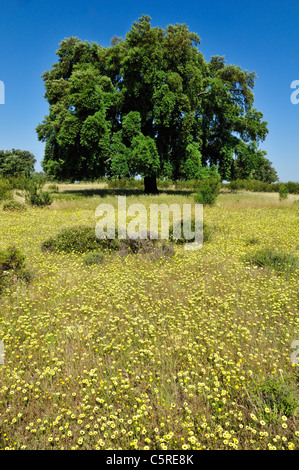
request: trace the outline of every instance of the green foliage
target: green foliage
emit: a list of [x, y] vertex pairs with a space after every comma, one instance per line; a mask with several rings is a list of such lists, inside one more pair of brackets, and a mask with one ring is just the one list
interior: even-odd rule
[[87, 226], [77, 226], [75, 227], [65, 228], [56, 235], [43, 242], [42, 246], [42, 250], [52, 252], [79, 253], [83, 253], [91, 251], [97, 251], [100, 247], [102, 241], [96, 238], [95, 229]]
[[122, 179], [115, 178], [117, 179], [112, 179], [108, 181], [108, 188], [111, 189], [134, 189], [141, 190], [143, 187], [143, 181], [142, 179], [136, 180], [138, 179], [126, 178], [120, 178]]
[[260, 250], [253, 254], [246, 256], [245, 260], [260, 267], [267, 267], [274, 270], [279, 273], [282, 272], [294, 272], [299, 267], [299, 263], [297, 258], [293, 255], [278, 251], [271, 248], [266, 248]]
[[25, 199], [27, 204], [34, 206], [38, 206], [43, 207], [51, 204], [53, 200], [52, 195], [47, 191], [43, 191], [42, 188], [45, 184], [45, 180], [42, 176], [29, 179], [26, 183], [25, 188]]
[[144, 239], [140, 238], [131, 240], [128, 236], [126, 239], [118, 239], [116, 234], [116, 239], [97, 239], [94, 228], [83, 226], [77, 226], [64, 229], [55, 236], [43, 242], [41, 251], [69, 253], [88, 253], [83, 260], [88, 264], [99, 263], [102, 261], [102, 252], [118, 252], [122, 255], [135, 254], [139, 253], [148, 255], [155, 259], [160, 257], [171, 256], [175, 253], [171, 243], [160, 240], [151, 240], [149, 237]]
[[[262, 152], [258, 150], [258, 145], [267, 135], [267, 123], [263, 121], [263, 115], [253, 107], [255, 73], [225, 63], [224, 57], [214, 56], [208, 63], [199, 50], [200, 40], [197, 34], [190, 32], [185, 24], [168, 25], [165, 29], [151, 26], [151, 17], [144, 15], [134, 23], [124, 39], [114, 39], [108, 48], [72, 37], [62, 41], [57, 52], [58, 60], [43, 76], [46, 91], [45, 95], [50, 107], [48, 115], [37, 127], [38, 139], [46, 143], [43, 167], [49, 176], [62, 180], [97, 179], [104, 176], [123, 178], [143, 175], [146, 190], [156, 189], [154, 179], [165, 177], [170, 180], [197, 179], [201, 167], [216, 165], [223, 179], [229, 179], [231, 172], [237, 173], [245, 162], [246, 179], [256, 171], [256, 179], [265, 178], [267, 163]], [[240, 164], [233, 165], [233, 154], [238, 154]], [[263, 172], [255, 162], [260, 159], [263, 163]]]
[[143, 177], [148, 176], [154, 176], [158, 171], [160, 167], [159, 155], [158, 154], [155, 142], [152, 138], [143, 136], [145, 135], [140, 134], [133, 138], [132, 145], [132, 161], [135, 174], [139, 174]]
[[84, 261], [86, 265], [91, 265], [96, 264], [98, 265], [102, 263], [104, 258], [104, 253], [100, 252], [93, 252], [86, 254], [84, 257]]
[[[265, 379], [261, 384], [254, 384], [252, 392], [252, 399], [262, 415], [266, 420], [275, 418], [279, 415], [285, 416], [288, 418], [292, 418], [299, 407], [299, 400], [298, 389], [295, 384], [289, 383], [281, 378], [271, 377], [272, 378]], [[270, 409], [270, 414], [265, 412], [265, 408]]]
[[231, 170], [231, 174], [229, 179], [234, 180], [239, 179], [248, 180], [252, 179], [266, 183], [273, 183], [278, 181], [278, 176], [276, 171], [273, 167], [271, 162], [265, 157], [267, 151], [258, 150], [257, 143], [254, 141], [249, 145], [243, 142], [239, 142], [235, 150], [236, 159], [233, 160]]
[[34, 155], [28, 151], [16, 149], [14, 149], [7, 151], [0, 151], [0, 174], [4, 177], [18, 177], [23, 176], [28, 179], [34, 172], [34, 164], [36, 161]]
[[219, 174], [218, 175], [217, 170], [214, 165], [212, 168], [208, 168], [202, 169], [200, 173], [200, 177], [195, 197], [195, 202], [202, 204], [207, 204], [211, 205], [214, 204], [220, 191], [221, 187], [221, 178]]
[[10, 182], [0, 177], [0, 201], [3, 200], [10, 199], [11, 197], [11, 192], [12, 188]]
[[260, 243], [260, 239], [259, 238], [255, 236], [252, 236], [246, 239], [246, 245], [255, 245]]
[[254, 180], [242, 180], [238, 179], [230, 182], [229, 184], [225, 185], [228, 188], [233, 191], [238, 191], [242, 190], [258, 192], [279, 192], [280, 186], [286, 186], [289, 192], [293, 194], [299, 194], [299, 183], [294, 182], [280, 183], [270, 183]]
[[[177, 244], [190, 243], [194, 242], [195, 238], [196, 237], [192, 237], [189, 241], [184, 237], [183, 226], [183, 221], [181, 220], [178, 224], [181, 230], [180, 233], [180, 238], [174, 238], [174, 231], [175, 229], [173, 225], [170, 226], [169, 231], [169, 240]], [[208, 225], [204, 222], [203, 221], [202, 228], [202, 238], [204, 243], [207, 242], [211, 241], [213, 235], [216, 231], [217, 230], [217, 226], [212, 226]], [[195, 220], [193, 217], [190, 222], [190, 227], [192, 232], [196, 231], [195, 230]]]
[[0, 252], [0, 292], [7, 286], [20, 280], [27, 282], [31, 281], [31, 273], [27, 270], [25, 270], [25, 257], [17, 248], [13, 246], [9, 246], [8, 248]]
[[183, 177], [187, 180], [197, 179], [199, 177], [201, 169], [201, 153], [199, 150], [199, 143], [194, 143], [194, 142], [187, 145], [186, 150], [186, 159], [183, 163], [181, 172], [182, 172]]
[[48, 186], [48, 191], [50, 191], [54, 193], [58, 193], [59, 192], [59, 188], [58, 185], [54, 184], [52, 184]]
[[173, 247], [173, 243], [169, 241], [150, 238], [150, 232], [147, 231], [146, 238], [142, 238], [132, 239], [128, 237], [117, 241], [117, 247], [119, 254], [123, 256], [140, 254], [144, 257], [147, 257], [151, 259], [157, 259], [171, 257], [176, 253]]
[[280, 200], [284, 200], [288, 198], [289, 192], [289, 190], [287, 186], [283, 184], [279, 186], [279, 198]]
[[27, 209], [25, 205], [17, 201], [12, 201], [3, 205], [3, 211], [12, 212], [24, 211]]

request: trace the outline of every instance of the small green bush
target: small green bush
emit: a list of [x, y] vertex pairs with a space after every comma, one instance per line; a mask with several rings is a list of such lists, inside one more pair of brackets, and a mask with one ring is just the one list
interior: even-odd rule
[[41, 245], [42, 251], [72, 253], [90, 253], [84, 259], [87, 264], [91, 264], [94, 262], [98, 262], [102, 261], [102, 257], [99, 251], [108, 252], [119, 252], [120, 255], [135, 254], [140, 253], [150, 255], [154, 258], [165, 256], [170, 256], [175, 253], [171, 243], [158, 240], [151, 240], [150, 237], [143, 239], [131, 239], [128, 237], [125, 239], [97, 239], [94, 228], [83, 226], [78, 226], [64, 229], [55, 236], [50, 238]]
[[[184, 237], [183, 228], [183, 223], [182, 221], [178, 223], [181, 225], [181, 236], [179, 239], [175, 239], [174, 236], [174, 229], [173, 225], [170, 226], [169, 231], [169, 240], [177, 244], [190, 243], [194, 242], [194, 236], [192, 239], [188, 240]], [[217, 228], [214, 224], [214, 226], [207, 225], [204, 221], [203, 223], [202, 232], [203, 238], [203, 242], [207, 242], [211, 240], [212, 236], [216, 230]], [[194, 232], [195, 230], [195, 220], [191, 218], [191, 231]]]
[[12, 188], [8, 180], [6, 180], [2, 178], [0, 178], [0, 200], [4, 200], [12, 198], [11, 197], [11, 192]]
[[31, 189], [26, 191], [25, 199], [27, 203], [34, 206], [38, 206], [43, 207], [51, 204], [53, 200], [51, 195], [49, 192], [41, 190], [42, 189], [33, 188]]
[[38, 206], [43, 207], [51, 204], [53, 200], [52, 195], [47, 191], [43, 191], [43, 187], [46, 181], [44, 177], [40, 177], [36, 176], [26, 181], [25, 190], [25, 200], [27, 204], [34, 206]]
[[278, 251], [271, 248], [265, 248], [267, 249], [262, 249], [253, 254], [246, 257], [245, 260], [260, 267], [267, 267], [273, 269], [278, 272], [282, 272], [284, 271], [288, 272], [292, 272], [299, 268], [298, 262], [297, 258], [293, 255]]
[[3, 205], [3, 211], [11, 212], [18, 211], [24, 211], [27, 209], [25, 205], [19, 202], [15, 201], [11, 201]]
[[25, 257], [15, 246], [9, 246], [6, 250], [0, 251], [0, 291], [7, 285], [15, 282], [20, 279], [27, 282], [31, 281], [31, 273], [27, 270], [25, 270]]
[[289, 190], [287, 186], [283, 184], [281, 186], [280, 184], [279, 191], [279, 198], [280, 200], [284, 200], [288, 198], [289, 192]]
[[104, 253], [100, 252], [93, 252], [86, 254], [84, 257], [84, 261], [86, 265], [90, 265], [97, 264], [97, 265], [102, 263], [104, 258]]
[[87, 226], [74, 226], [76, 227], [65, 228], [55, 236], [50, 238], [44, 242], [43, 241], [42, 248], [43, 251], [72, 253], [71, 252], [79, 253], [83, 253], [91, 251], [97, 251], [105, 242], [96, 238], [95, 229]]
[[138, 179], [129, 178], [125, 178], [119, 179], [118, 178], [114, 179], [108, 180], [107, 184], [109, 189], [143, 189], [144, 185], [144, 183], [142, 179], [136, 180]]
[[255, 245], [260, 243], [260, 242], [259, 238], [255, 237], [256, 236], [252, 236], [246, 239], [246, 245]]
[[52, 184], [48, 186], [48, 191], [55, 192], [53, 193], [57, 193], [59, 192], [59, 188], [58, 185], [54, 184]]
[[273, 412], [272, 417], [279, 415], [284, 415], [289, 418], [292, 418], [299, 407], [299, 397], [298, 390], [295, 385], [280, 378], [274, 377], [265, 379], [262, 383], [253, 385], [252, 396], [252, 400], [266, 419], [267, 415], [264, 411], [265, 407], [270, 409]]
[[211, 171], [209, 176], [204, 175], [200, 180], [197, 188], [195, 198], [195, 202], [200, 204], [204, 204], [213, 205], [216, 200], [221, 188], [221, 180], [220, 176], [215, 172]]
[[1, 251], [0, 252], [0, 269], [3, 273], [3, 271], [15, 270], [20, 270], [24, 268], [25, 264], [25, 257], [16, 247], [12, 246], [11, 246], [6, 249], [7, 250]]

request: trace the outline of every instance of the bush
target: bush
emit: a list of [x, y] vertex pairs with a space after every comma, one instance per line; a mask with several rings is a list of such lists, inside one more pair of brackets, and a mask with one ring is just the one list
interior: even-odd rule
[[44, 177], [40, 177], [36, 176], [28, 180], [25, 185], [25, 199], [27, 203], [34, 206], [38, 206], [43, 207], [51, 204], [53, 200], [52, 196], [49, 192], [41, 190], [43, 187], [46, 181]]
[[284, 415], [289, 418], [292, 418], [299, 406], [299, 401], [298, 390], [295, 385], [286, 382], [282, 379], [273, 377], [264, 380], [261, 384], [254, 385], [253, 388], [252, 399], [257, 407], [259, 408], [261, 413], [267, 418], [267, 416], [264, 411], [265, 407], [269, 408], [272, 411], [274, 418], [277, 414]]
[[51, 204], [53, 200], [51, 195], [49, 192], [41, 190], [36, 187], [32, 186], [31, 189], [27, 190], [26, 191], [25, 199], [27, 203], [34, 206], [38, 206], [43, 207]]
[[54, 184], [52, 184], [48, 186], [48, 190], [52, 192], [57, 193], [59, 192], [59, 189], [58, 185]]
[[64, 229], [55, 236], [50, 238], [44, 242], [43, 241], [42, 248], [43, 251], [72, 253], [71, 252], [79, 253], [83, 253], [91, 251], [96, 251], [103, 245], [105, 241], [97, 239], [95, 233], [95, 229], [90, 227], [84, 226], [77, 226]]
[[275, 183], [269, 183], [263, 182], [256, 180], [244, 180], [238, 179], [230, 182], [230, 183], [224, 186], [228, 187], [232, 191], [244, 190], [248, 191], [259, 192], [279, 192], [280, 188], [284, 186], [287, 188], [290, 194], [299, 194], [299, 183], [294, 182], [280, 183], [279, 182]]
[[10, 181], [5, 180], [2, 178], [0, 178], [0, 200], [4, 200], [12, 198], [11, 197], [11, 192], [12, 188], [9, 182]]
[[84, 260], [84, 261], [86, 265], [101, 264], [104, 258], [104, 253], [100, 252], [92, 252], [85, 255]]
[[207, 177], [209, 178], [202, 179], [199, 183], [196, 193], [195, 198], [195, 202], [202, 204], [207, 204], [211, 205], [215, 203], [216, 199], [219, 194], [221, 187], [221, 183], [219, 177]]
[[134, 239], [127, 237], [126, 239], [116, 240], [117, 245], [117, 249], [121, 255], [136, 254], [141, 254], [146, 256], [152, 259], [157, 259], [163, 257], [168, 257], [173, 256], [175, 252], [172, 243], [166, 240], [154, 239], [149, 238], [151, 234], [149, 230], [146, 233], [142, 234], [142, 237]]
[[142, 179], [139, 180], [130, 178], [123, 178], [121, 179], [114, 179], [108, 180], [108, 188], [111, 189], [143, 189], [144, 187], [144, 183]]
[[[178, 223], [181, 227], [181, 236], [178, 240], [173, 238], [173, 233], [174, 229], [172, 224], [169, 229], [169, 240], [177, 244], [190, 243], [194, 242], [194, 236], [192, 239], [188, 240], [184, 237], [183, 228], [183, 223], [182, 221]], [[203, 242], [206, 242], [210, 241], [213, 234], [216, 230], [218, 228], [214, 225], [215, 226], [210, 226], [203, 222]], [[194, 232], [195, 230], [195, 219], [191, 219], [191, 231]]]
[[26, 206], [23, 204], [19, 202], [15, 201], [13, 201], [6, 203], [3, 207], [3, 211], [12, 211], [10, 212], [19, 211], [23, 211], [27, 210]]
[[279, 191], [279, 198], [280, 200], [284, 200], [288, 198], [289, 192], [289, 190], [287, 186], [283, 184], [281, 186], [280, 184]]
[[0, 252], [0, 292], [3, 287], [10, 283], [15, 282], [20, 279], [27, 282], [31, 281], [31, 273], [25, 269], [25, 257], [15, 246], [10, 246], [5, 250]]
[[141, 253], [150, 255], [154, 258], [158, 258], [162, 256], [170, 256], [175, 253], [171, 244], [160, 240], [151, 240], [148, 233], [148, 238], [144, 239], [131, 239], [128, 237], [125, 239], [97, 239], [94, 228], [78, 226], [64, 229], [55, 236], [48, 239], [42, 245], [42, 250], [52, 252], [77, 253], [83, 253], [94, 252], [89, 254], [83, 259], [89, 264], [98, 263], [102, 261], [102, 255], [101, 250], [108, 252], [118, 252], [122, 255], [134, 254]]
[[260, 267], [268, 267], [278, 272], [292, 272], [298, 269], [299, 264], [297, 259], [294, 255], [276, 251], [271, 248], [267, 248], [258, 251], [254, 254], [246, 257], [245, 260]]
[[255, 245], [260, 243], [260, 242], [259, 238], [255, 237], [256, 236], [252, 236], [246, 239], [246, 245]]

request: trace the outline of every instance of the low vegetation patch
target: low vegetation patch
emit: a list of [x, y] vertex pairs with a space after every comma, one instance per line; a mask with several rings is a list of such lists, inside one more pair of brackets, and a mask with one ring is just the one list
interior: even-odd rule
[[25, 269], [25, 257], [15, 246], [11, 246], [6, 249], [0, 252], [0, 293], [3, 289], [3, 288], [15, 283], [20, 280], [27, 282], [31, 281], [31, 273]]
[[161, 240], [150, 239], [150, 233], [141, 235], [143, 238], [132, 239], [128, 237], [125, 239], [97, 239], [94, 228], [86, 226], [78, 226], [64, 229], [55, 236], [50, 238], [42, 243], [42, 250], [52, 252], [77, 253], [93, 252], [84, 258], [87, 259], [87, 264], [99, 263], [101, 256], [100, 251], [109, 252], [119, 252], [120, 255], [124, 255], [142, 253], [157, 259], [162, 256], [170, 256], [174, 254], [174, 250], [171, 243], [167, 243], [167, 241]]
[[3, 210], [9, 212], [17, 212], [24, 211], [27, 209], [26, 205], [23, 204], [17, 201], [10, 201], [12, 202], [8, 202], [3, 205]]
[[86, 226], [77, 226], [73, 227], [66, 228], [61, 231], [55, 236], [51, 237], [42, 243], [42, 250], [51, 252], [78, 253], [83, 253], [91, 251], [97, 251], [100, 247], [100, 240], [96, 238], [95, 232], [94, 228]]
[[273, 377], [264, 379], [261, 383], [253, 385], [251, 395], [251, 399], [257, 410], [259, 415], [267, 421], [278, 421], [283, 416], [287, 418], [293, 418], [299, 409], [299, 390], [295, 383], [290, 380], [285, 380], [282, 378]]
[[292, 272], [299, 268], [298, 259], [294, 255], [286, 253], [270, 248], [265, 248], [267, 249], [262, 249], [253, 254], [246, 257], [246, 261], [247, 261], [260, 267], [267, 267], [273, 269], [278, 272], [283, 272], [285, 271]]
[[105, 256], [104, 253], [100, 252], [93, 252], [86, 254], [84, 257], [84, 261], [86, 265], [94, 265], [94, 264], [98, 265], [102, 263], [104, 259]]

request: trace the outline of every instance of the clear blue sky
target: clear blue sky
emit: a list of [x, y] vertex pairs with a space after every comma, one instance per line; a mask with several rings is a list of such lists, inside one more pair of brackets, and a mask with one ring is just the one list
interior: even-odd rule
[[268, 123], [269, 135], [261, 147], [268, 152], [267, 158], [272, 161], [281, 181], [299, 181], [299, 105], [291, 104], [291, 82], [299, 79], [298, 55], [299, 33], [299, 1], [261, 0], [192, 1], [164, 0], [139, 1], [63, 0], [53, 0], [46, 2], [39, 0], [0, 0], [0, 79], [5, 85], [5, 104], [0, 104], [0, 149], [18, 148], [31, 151], [37, 159], [36, 170], [40, 171], [45, 145], [38, 141], [35, 129], [48, 112], [48, 105], [44, 97], [44, 86], [40, 75], [56, 61], [56, 51], [61, 40], [71, 36], [109, 46], [113, 35], [124, 37], [134, 21], [144, 14], [151, 15], [153, 26], [165, 27], [169, 24], [184, 23], [201, 37], [200, 49], [208, 61], [212, 55], [224, 55], [228, 63], [236, 64], [247, 70], [256, 72], [258, 76], [255, 87], [255, 106], [264, 114], [264, 118]]

